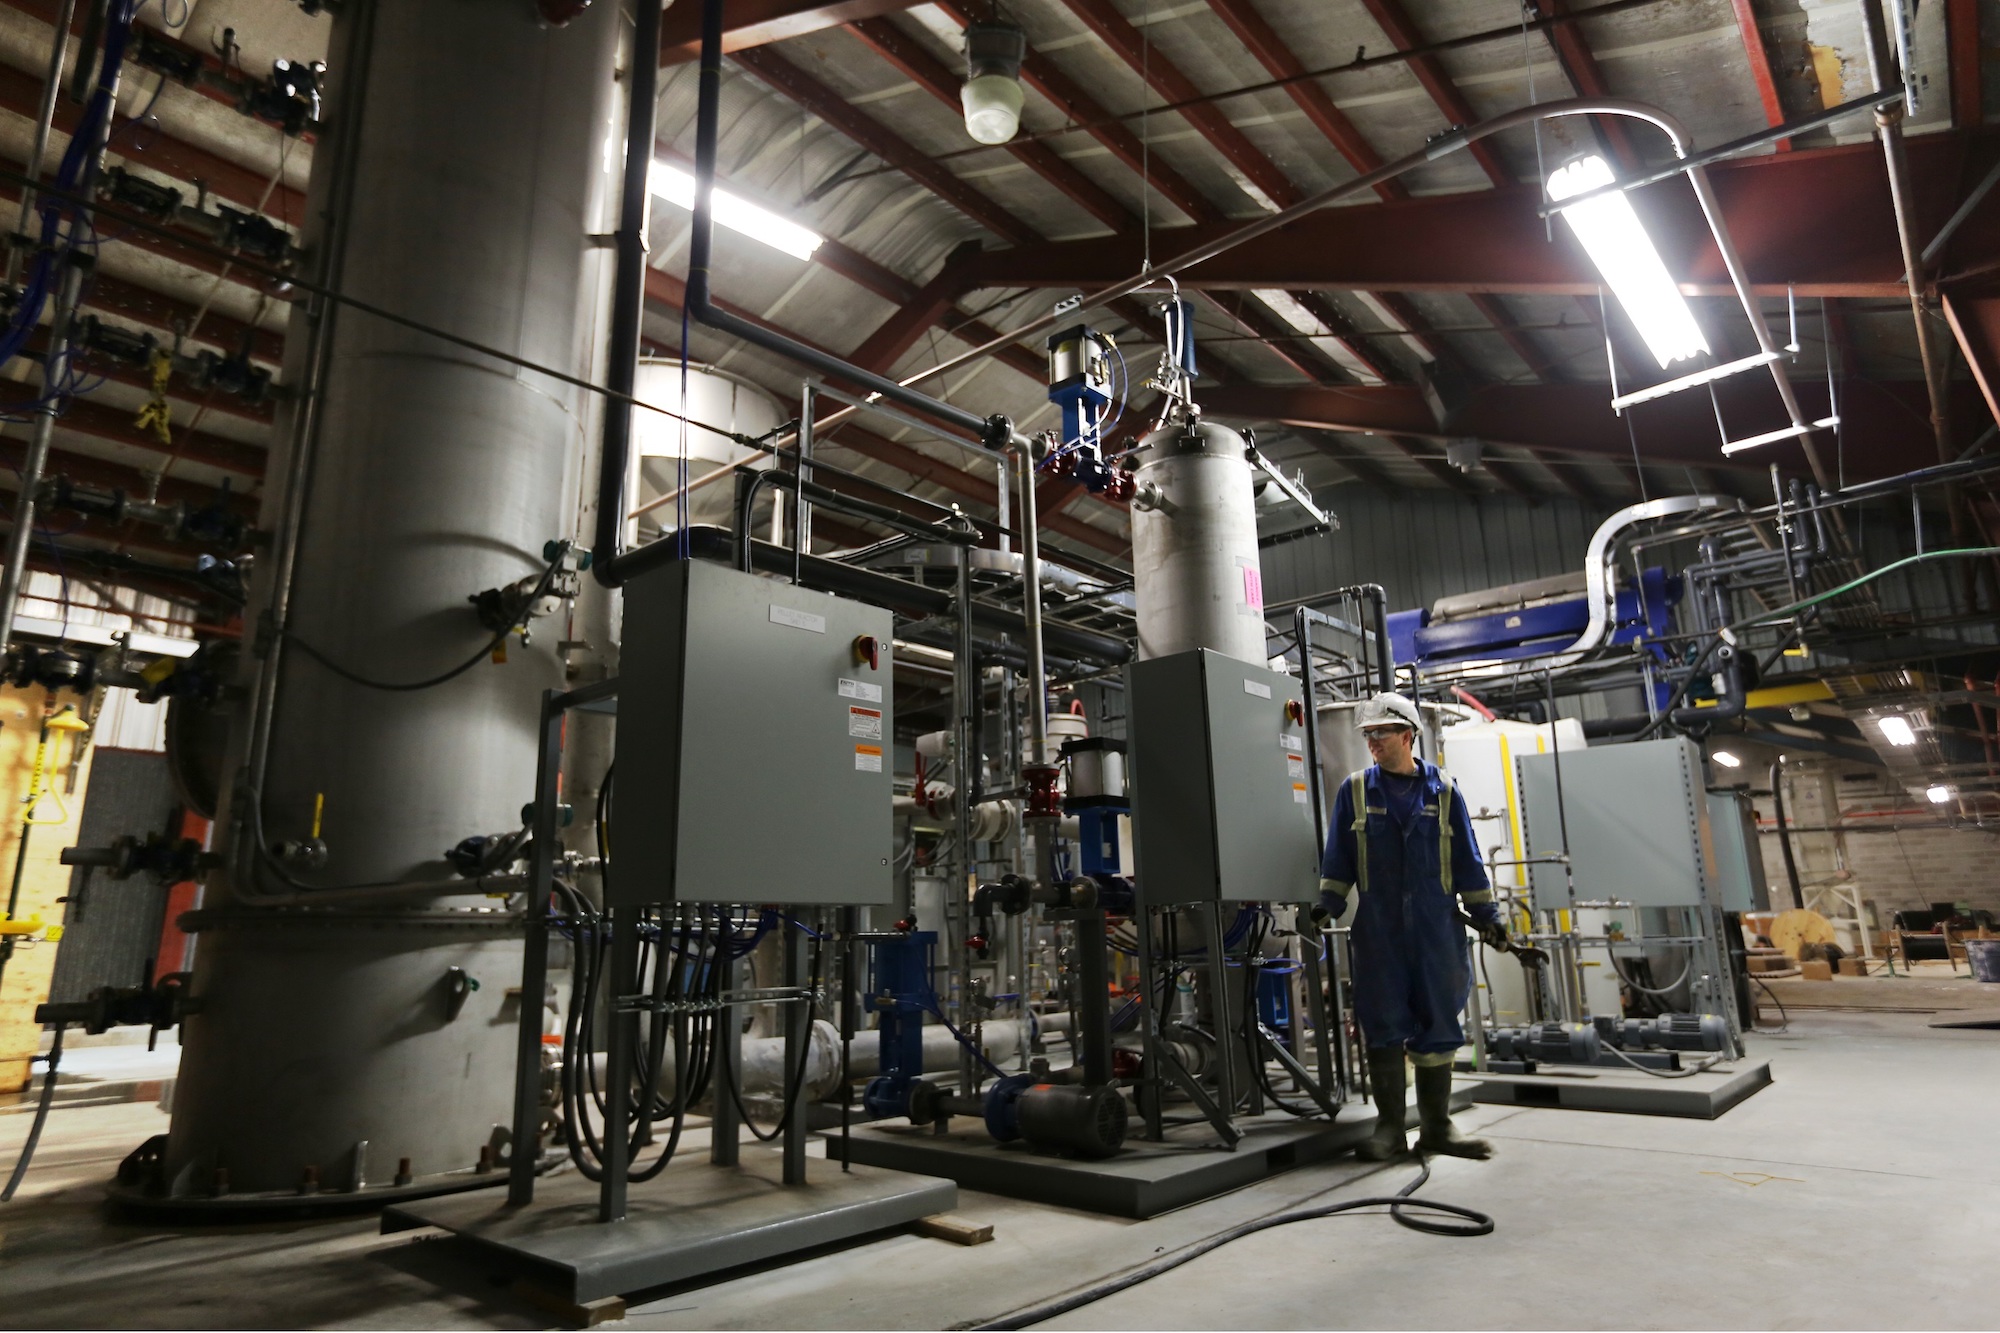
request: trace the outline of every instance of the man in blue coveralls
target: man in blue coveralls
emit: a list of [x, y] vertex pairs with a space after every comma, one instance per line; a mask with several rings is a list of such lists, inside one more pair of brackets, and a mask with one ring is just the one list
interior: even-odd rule
[[1401, 695], [1383, 692], [1361, 705], [1358, 723], [1376, 763], [1342, 782], [1335, 800], [1321, 867], [1320, 917], [1352, 927], [1355, 1012], [1364, 1038], [1373, 1097], [1379, 1116], [1375, 1132], [1356, 1151], [1363, 1160], [1387, 1161], [1407, 1151], [1405, 1051], [1414, 1070], [1420, 1123], [1419, 1151], [1482, 1159], [1492, 1155], [1490, 1142], [1461, 1136], [1450, 1122], [1451, 1063], [1465, 1039], [1459, 1019], [1471, 986], [1470, 961], [1459, 903], [1487, 942], [1499, 948], [1507, 941], [1465, 805], [1454, 781], [1412, 752], [1422, 722], [1414, 703]]

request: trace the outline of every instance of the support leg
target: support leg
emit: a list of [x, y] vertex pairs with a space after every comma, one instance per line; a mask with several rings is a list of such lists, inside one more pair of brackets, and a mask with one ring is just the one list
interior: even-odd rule
[[525, 936], [522, 972], [508, 1204], [522, 1207], [533, 1201], [541, 1122], [542, 1029], [548, 969], [548, 909], [552, 889], [563, 716], [553, 703], [557, 691], [547, 690], [543, 696], [534, 807], [531, 861], [524, 922]]

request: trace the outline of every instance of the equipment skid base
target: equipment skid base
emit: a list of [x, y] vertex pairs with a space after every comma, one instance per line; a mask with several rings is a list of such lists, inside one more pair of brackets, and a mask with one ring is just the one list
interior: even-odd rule
[[1769, 1061], [1743, 1061], [1733, 1065], [1672, 1080], [1601, 1067], [1554, 1067], [1566, 1072], [1546, 1074], [1459, 1074], [1458, 1092], [1477, 1103], [1535, 1108], [1570, 1109], [1708, 1119], [1716, 1119], [1772, 1081]]
[[[853, 1162], [950, 1178], [966, 1188], [1086, 1211], [1142, 1220], [1351, 1149], [1371, 1132], [1374, 1118], [1366, 1115], [1337, 1122], [1272, 1115], [1236, 1120], [1244, 1135], [1233, 1152], [1224, 1148], [1206, 1123], [1169, 1126], [1161, 1144], [1130, 1137], [1118, 1155], [1101, 1161], [1067, 1158], [1038, 1152], [1022, 1143], [997, 1144], [977, 1121], [965, 1119], [943, 1134], [898, 1121], [856, 1127], [851, 1135]], [[828, 1136], [827, 1152], [837, 1160], [842, 1148], [839, 1138]]]
[[745, 1149], [739, 1167], [717, 1167], [696, 1159], [673, 1164], [658, 1179], [631, 1187], [627, 1218], [611, 1224], [597, 1222], [598, 1186], [573, 1172], [538, 1183], [536, 1203], [512, 1209], [501, 1195], [485, 1193], [412, 1202], [383, 1210], [384, 1234], [420, 1227], [439, 1227], [506, 1261], [515, 1275], [579, 1306], [610, 1297], [711, 1277], [736, 1268], [902, 1226], [957, 1207], [958, 1187], [949, 1180], [859, 1166], [844, 1174], [836, 1162], [808, 1158], [806, 1184], [783, 1186], [780, 1157]]

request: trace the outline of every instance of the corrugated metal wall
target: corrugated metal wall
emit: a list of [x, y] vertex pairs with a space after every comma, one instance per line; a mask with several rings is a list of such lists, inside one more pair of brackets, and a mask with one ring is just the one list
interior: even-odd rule
[[1437, 492], [1382, 493], [1344, 489], [1331, 497], [1341, 530], [1264, 551], [1262, 562], [1266, 604], [1271, 605], [1358, 583], [1380, 583], [1386, 590], [1392, 611], [1428, 606], [1439, 597], [1581, 570], [1589, 538], [1608, 512], [1567, 500], [1531, 504], [1511, 497], [1468, 498]]

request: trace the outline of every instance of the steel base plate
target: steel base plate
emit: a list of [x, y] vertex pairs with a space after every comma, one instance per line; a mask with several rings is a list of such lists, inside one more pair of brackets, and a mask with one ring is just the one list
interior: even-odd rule
[[[1236, 1122], [1245, 1134], [1233, 1152], [1223, 1148], [1207, 1123], [1169, 1127], [1161, 1144], [1130, 1138], [1119, 1155], [1105, 1160], [1070, 1159], [1037, 1152], [1022, 1143], [998, 1144], [977, 1121], [958, 1118], [944, 1134], [897, 1121], [858, 1126], [852, 1131], [852, 1160], [856, 1163], [946, 1177], [967, 1188], [1115, 1216], [1145, 1218], [1205, 1199], [1351, 1148], [1374, 1128], [1372, 1115], [1333, 1123], [1273, 1115]], [[828, 1135], [827, 1152], [837, 1160], [842, 1148], [838, 1136]]]
[[1682, 1078], [1657, 1078], [1635, 1070], [1615, 1071], [1599, 1067], [1578, 1067], [1559, 1073], [1545, 1072], [1532, 1075], [1460, 1075], [1457, 1092], [1477, 1103], [1539, 1108], [1570, 1109], [1716, 1119], [1772, 1081], [1769, 1061], [1747, 1061]]
[[536, 1203], [516, 1210], [502, 1196], [475, 1195], [395, 1205], [383, 1210], [383, 1233], [427, 1226], [441, 1228], [503, 1258], [522, 1277], [577, 1304], [712, 1276], [734, 1268], [892, 1228], [956, 1208], [958, 1192], [952, 1181], [857, 1166], [847, 1174], [834, 1162], [809, 1158], [806, 1185], [783, 1186], [779, 1157], [745, 1149], [740, 1167], [724, 1168], [693, 1160], [675, 1164], [654, 1181], [632, 1186], [627, 1219], [614, 1224], [597, 1222], [598, 1187], [575, 1173], [539, 1183]]

